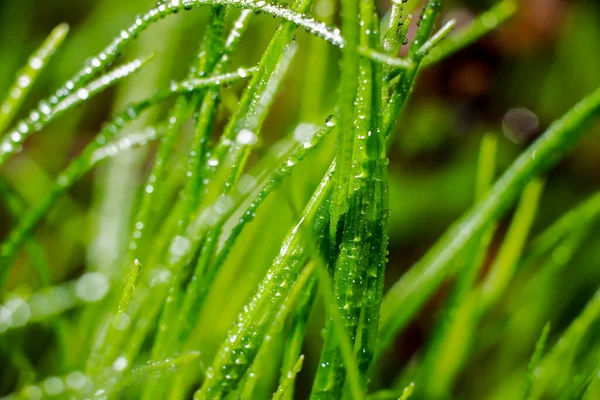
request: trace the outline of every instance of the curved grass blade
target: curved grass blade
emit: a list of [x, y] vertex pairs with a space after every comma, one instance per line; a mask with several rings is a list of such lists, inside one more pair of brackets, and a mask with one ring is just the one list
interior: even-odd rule
[[[191, 311], [185, 312], [187, 308], [195, 310], [201, 306], [207, 291], [219, 268], [227, 256], [228, 247], [227, 241], [230, 247], [246, 224], [254, 218], [254, 213], [272, 191], [280, 185], [284, 177], [290, 174], [295, 165], [331, 131], [335, 125], [333, 120], [329, 120], [324, 128], [303, 143], [301, 149], [292, 154], [272, 175], [266, 179], [266, 184], [254, 195], [249, 207], [242, 215], [238, 224], [234, 227], [225, 244], [226, 251], [218, 255], [207, 277], [200, 277], [197, 281], [192, 278], [189, 285], [188, 293], [192, 293], [191, 297], [185, 298], [182, 307], [177, 314], [177, 318], [188, 317], [178, 321], [179, 335], [189, 334], [193, 326], [189, 326], [189, 321], [195, 321], [198, 315]], [[190, 243], [185, 252], [169, 258], [164, 271], [168, 271], [169, 277], [174, 276], [174, 271], [180, 271], [185, 265], [189, 265], [200, 244], [195, 238], [202, 238], [213, 229], [220, 227], [233, 213], [235, 206], [223, 210], [222, 202], [218, 200], [203, 211], [190, 225], [183, 236], [175, 238], [174, 242]], [[152, 300], [144, 302], [144, 308], [138, 319], [147, 320], [154, 318], [159, 313], [164, 300], [167, 295], [166, 291], [169, 287], [173, 287], [173, 281], [166, 285], [161, 280], [161, 284], [146, 282], [143, 295]], [[136, 355], [149, 327], [146, 323], [143, 327], [136, 327], [133, 337], [129, 338], [125, 352], [125, 358], [130, 361]], [[96, 352], [107, 362], [112, 362], [112, 353], [108, 353], [106, 348], [115, 349], [114, 342], [122, 339], [123, 332], [114, 329], [106, 337], [103, 349]], [[103, 364], [99, 361], [94, 359], [93, 365]], [[130, 312], [131, 316], [136, 312]]]
[[[198, 108], [198, 104], [203, 94], [197, 93], [190, 98], [181, 95], [177, 100], [169, 115], [167, 133], [161, 142], [153, 162], [152, 169], [146, 181], [137, 213], [129, 248], [131, 254], [129, 259], [133, 259], [133, 253], [139, 250], [139, 245], [144, 233], [150, 222], [148, 218], [156, 199], [155, 182], [163, 182], [167, 160], [171, 153], [182, 124]], [[218, 37], [223, 35], [225, 14], [222, 8], [217, 7], [211, 16], [210, 25], [202, 44], [199, 60], [192, 62], [188, 74], [189, 79], [202, 77], [211, 73], [217, 63], [217, 70], [225, 64], [235, 47], [224, 48], [223, 39]], [[190, 157], [188, 173], [195, 174], [195, 161], [204, 157], [206, 152], [203, 148], [211, 132], [210, 125], [213, 117], [214, 111], [207, 116], [207, 111], [203, 111], [199, 121], [197, 136], [193, 141], [201, 144], [194, 144], [190, 153], [196, 155]], [[184, 197], [190, 195], [189, 202], [195, 203], [196, 193], [200, 193], [199, 179], [187, 179]], [[212, 88], [212, 98], [218, 98], [218, 88]], [[238, 42], [232, 41], [230, 46], [235, 46]], [[207, 118], [209, 122], [202, 124]], [[186, 227], [182, 223], [182, 228]]]
[[379, 347], [380, 351], [386, 349], [414, 314], [442, 281], [451, 271], [451, 259], [462, 250], [472, 236], [484, 230], [487, 226], [504, 213], [519, 193], [531, 179], [557, 162], [577, 141], [584, 133], [586, 124], [600, 112], [600, 88], [578, 104], [562, 118], [557, 121], [533, 144], [517, 159], [482, 201], [458, 221], [433, 247], [422, 260], [409, 271], [393, 286], [385, 297], [382, 309], [382, 320]]
[[18, 74], [16, 81], [8, 91], [8, 95], [0, 105], [0, 134], [3, 133], [19, 108], [34, 83], [55, 52], [65, 39], [69, 31], [69, 26], [66, 24], [60, 24], [52, 31], [41, 47], [34, 52], [28, 60], [27, 64]]
[[272, 398], [274, 400], [281, 400], [285, 399], [288, 394], [293, 386], [294, 381], [297, 375], [302, 369], [304, 358], [302, 354], [292, 369], [287, 373], [279, 386], [277, 391]]
[[58, 197], [63, 193], [77, 180], [86, 173], [103, 158], [98, 158], [97, 150], [106, 144], [107, 140], [113, 137], [125, 123], [136, 118], [138, 114], [159, 102], [176, 94], [187, 93], [213, 86], [218, 86], [234, 82], [250, 75], [254, 71], [241, 69], [235, 73], [226, 74], [204, 79], [193, 79], [174, 84], [167, 90], [161, 91], [150, 99], [132, 105], [106, 125], [96, 138], [57, 178], [55, 187], [41, 203], [21, 218], [19, 225], [14, 229], [0, 249], [0, 287], [5, 280], [10, 270], [10, 262], [21, 244], [52, 206]]
[[536, 237], [528, 251], [528, 255], [523, 262], [524, 266], [528, 266], [542, 255], [558, 247], [559, 242], [572, 233], [575, 226], [581, 229], [581, 225], [593, 224], [600, 216], [600, 191], [586, 200], [576, 207], [564, 214], [559, 220], [555, 222], [542, 233]]
[[442, 1], [434, 0], [429, 0], [422, 12], [415, 37], [409, 48], [409, 57], [414, 64], [412, 68], [403, 72], [390, 97], [385, 112], [384, 117], [385, 137], [389, 137], [397, 119], [412, 90], [421, 62], [426, 55], [426, 51], [422, 51], [422, 46], [426, 49], [431, 48], [432, 40], [429, 38], [432, 32], [435, 21], [440, 11]]
[[550, 325], [548, 322], [545, 326], [536, 344], [534, 353], [532, 357], [528, 366], [527, 373], [523, 389], [523, 393], [522, 400], [529, 400], [533, 384], [535, 377], [536, 370], [538, 367], [542, 358], [546, 345], [548, 338], [550, 330]]
[[[84, 85], [115, 58], [131, 40], [151, 24], [177, 12], [205, 5], [228, 6], [265, 13], [303, 27], [312, 33], [338, 46], [343, 47], [344, 42], [337, 30], [315, 20], [275, 4], [266, 4], [262, 1], [236, 0], [172, 0], [168, 3], [161, 3], [143, 15], [139, 16], [129, 28], [122, 30], [120, 35], [97, 56], [89, 59], [82, 70], [78, 73], [46, 101], [42, 101], [32, 113], [33, 118], [40, 118], [48, 113], [53, 105], [57, 104], [63, 99], [73, 94], [74, 90], [84, 90], [78, 93], [86, 99], [85, 89], [79, 89]], [[0, 166], [15, 152], [22, 140], [23, 133], [16, 131], [14, 138], [9, 138], [0, 144]], [[30, 133], [35, 121], [26, 120], [27, 125], [26, 133]]]
[[[230, 250], [244, 228], [253, 218], [258, 209], [270, 193], [280, 186], [285, 178], [291, 174], [295, 165], [308, 155], [335, 127], [335, 120], [329, 120], [325, 125], [303, 144], [299, 151], [294, 153], [269, 175], [249, 206], [241, 215], [239, 221], [231, 230], [221, 247], [221, 251], [217, 253], [208, 274], [204, 276], [195, 271], [194, 275], [197, 279], [192, 279], [186, 289], [186, 296], [180, 309], [178, 323], [180, 327], [179, 340], [183, 342], [187, 339], [193, 328], [190, 321], [195, 321], [203, 305], [206, 296], [221, 267], [225, 262]], [[225, 220], [212, 229], [219, 233]]]
[[557, 397], [558, 393], [547, 392], [550, 386], [555, 386], [565, 382], [565, 379], [570, 376], [576, 352], [584, 335], [589, 332], [593, 324], [597, 322], [600, 318], [600, 289], [593, 296], [579, 315], [573, 320], [569, 326], [563, 333], [556, 343], [539, 363], [539, 370], [536, 374], [531, 386], [528, 399], [539, 399], [544, 395], [548, 395], [552, 397]]
[[299, 222], [290, 232], [284, 242], [279, 254], [256, 293], [240, 315], [236, 325], [228, 334], [226, 340], [221, 347], [212, 365], [207, 372], [207, 378], [200, 389], [194, 395], [194, 399], [213, 398], [222, 398], [236, 387], [252, 363], [261, 346], [268, 328], [287, 297], [292, 287], [290, 283], [294, 282], [307, 258], [304, 230], [306, 226], [310, 233], [309, 237], [319, 236], [327, 224], [329, 190], [332, 168], [330, 168], [305, 209]]
[[[423, 389], [427, 397], [439, 397], [452, 392], [454, 380], [461, 366], [468, 347], [471, 343], [472, 332], [477, 323], [475, 319], [473, 303], [473, 291], [475, 283], [493, 235], [496, 226], [492, 226], [483, 233], [475, 237], [462, 253], [460, 258], [455, 261], [461, 268], [454, 284], [453, 290], [447, 301], [424, 356], [419, 387]], [[479, 154], [476, 174], [475, 197], [475, 204], [483, 198], [493, 184], [496, 168], [497, 136], [488, 133], [482, 140]]]
[[506, 236], [499, 251], [496, 259], [485, 279], [482, 285], [479, 300], [479, 306], [481, 310], [485, 310], [492, 304], [496, 303], [501, 295], [505, 290], [513, 276], [535, 218], [544, 184], [542, 180], [536, 179], [527, 185], [522, 196]]
[[74, 94], [64, 97], [61, 101], [41, 102], [39, 108], [30, 113], [29, 117], [19, 122], [16, 128], [7, 133], [0, 144], [0, 166], [11, 155], [21, 150], [22, 144], [31, 134], [40, 130], [45, 126], [69, 110], [82, 103], [92, 96], [100, 92], [113, 84], [139, 70], [148, 60], [136, 60], [123, 66], [119, 67], [95, 81], [91, 82], [86, 87], [78, 89]]

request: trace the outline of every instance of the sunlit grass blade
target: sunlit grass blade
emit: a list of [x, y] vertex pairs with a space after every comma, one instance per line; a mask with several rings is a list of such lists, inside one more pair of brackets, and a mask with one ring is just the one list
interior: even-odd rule
[[340, 81], [338, 89], [339, 95], [337, 104], [339, 119], [338, 137], [336, 147], [336, 162], [337, 166], [334, 172], [334, 184], [336, 188], [333, 192], [330, 225], [330, 234], [332, 245], [336, 245], [338, 228], [342, 216], [348, 209], [347, 199], [349, 192], [348, 182], [352, 167], [352, 154], [355, 135], [354, 125], [355, 111], [355, 100], [358, 88], [359, 70], [359, 58], [357, 49], [360, 43], [359, 15], [359, 3], [354, 0], [346, 0], [341, 3], [341, 18], [346, 44], [342, 50], [340, 65]]
[[[419, 387], [427, 397], [439, 397], [452, 392], [455, 379], [462, 366], [466, 354], [471, 344], [473, 332], [477, 323], [475, 316], [475, 299], [472, 293], [496, 226], [492, 225], [484, 232], [475, 237], [463, 251], [455, 262], [461, 269], [457, 276], [453, 289], [441, 312], [438, 324], [434, 331], [424, 357], [422, 367]], [[492, 186], [494, 180], [496, 168], [497, 136], [488, 133], [482, 140], [479, 153], [476, 175], [475, 194], [475, 204], [482, 199]]]
[[98, 162], [104, 158], [97, 155], [111, 153], [95, 153], [112, 138], [125, 123], [134, 119], [141, 113], [162, 100], [177, 94], [192, 92], [201, 89], [231, 83], [249, 76], [253, 70], [245, 70], [241, 69], [234, 73], [226, 74], [204, 79], [193, 79], [174, 84], [167, 90], [160, 91], [152, 98], [130, 106], [106, 125], [93, 142], [86, 147], [83, 151], [58, 177], [51, 193], [32, 210], [20, 218], [19, 224], [11, 233], [0, 249], [0, 288], [9, 274], [12, 259], [21, 244], [52, 206], [58, 197], [68, 189], [76, 181], [93, 167]]
[[539, 361], [539, 367], [531, 386], [529, 399], [538, 399], [546, 395], [553, 397], [557, 396], [560, 390], [568, 379], [573, 368], [574, 358], [581, 341], [585, 335], [590, 333], [591, 326], [600, 319], [600, 291], [597, 291], [590, 300], [582, 311], [571, 323], [558, 340], [555, 345], [551, 348], [543, 359]]
[[393, 286], [385, 297], [382, 309], [382, 320], [379, 345], [381, 350], [386, 349], [427, 298], [451, 271], [451, 260], [468, 242], [471, 237], [484, 229], [496, 219], [502, 215], [529, 181], [558, 161], [577, 141], [585, 133], [585, 126], [600, 110], [600, 90], [597, 90], [578, 104], [562, 118], [557, 121], [533, 144], [519, 157], [493, 187], [486, 197], [456, 223], [433, 247], [422, 260], [409, 271]]
[[412, 90], [421, 62], [427, 52], [419, 51], [425, 44], [431, 43], [430, 37], [433, 31], [434, 25], [441, 8], [442, 1], [430, 0], [424, 8], [422, 12], [415, 37], [409, 48], [409, 57], [413, 63], [413, 67], [402, 73], [399, 82], [392, 88], [392, 93], [385, 109], [384, 118], [384, 127], [385, 137], [389, 137], [402, 110]]
[[307, 257], [304, 230], [308, 226], [309, 237], [318, 237], [324, 228], [327, 222], [329, 190], [328, 189], [331, 172], [329, 170], [303, 213], [299, 223], [292, 229], [283, 244], [280, 252], [254, 296], [240, 316], [235, 327], [229, 332], [212, 365], [207, 372], [207, 378], [200, 389], [194, 395], [195, 400], [209, 397], [218, 398], [223, 397], [237, 386], [253, 361], [261, 346], [268, 328], [287, 297]]
[[545, 349], [549, 334], [550, 330], [550, 324], [546, 324], [536, 344], [534, 353], [529, 363], [527, 373], [523, 390], [522, 400], [529, 400], [533, 383], [535, 379], [536, 371], [542, 358]]
[[20, 107], [25, 98], [41, 72], [47, 64], [52, 56], [67, 36], [70, 27], [66, 24], [61, 24], [54, 29], [38, 50], [31, 55], [26, 66], [22, 70], [18, 72], [16, 81], [8, 90], [8, 94], [5, 99], [0, 105], [0, 134], [3, 133]]
[[[179, 312], [178, 320], [180, 340], [186, 340], [191, 332], [196, 316], [202, 308], [205, 297], [221, 267], [225, 262], [230, 250], [244, 228], [253, 218], [258, 209], [266, 199], [268, 195], [281, 185], [285, 177], [289, 176], [295, 166], [335, 128], [335, 120], [331, 119], [300, 147], [301, 148], [286, 159], [265, 178], [263, 183], [258, 184], [258, 193], [251, 193], [254, 199], [246, 210], [242, 212], [238, 222], [233, 227], [224, 241], [211, 266], [210, 270], [206, 276], [197, 273], [200, 271], [193, 271], [196, 279], [192, 279], [186, 289], [186, 295]], [[220, 232], [223, 221], [212, 227], [216, 232]]]
[[479, 306], [481, 310], [485, 310], [492, 304], [496, 303], [501, 295], [506, 289], [514, 274], [518, 262], [524, 247], [536, 214], [537, 208], [540, 203], [540, 199], [544, 185], [543, 180], [535, 179], [525, 189], [508, 231], [496, 258], [482, 285], [479, 301]]
[[281, 400], [285, 399], [288, 394], [293, 387], [293, 383], [297, 375], [302, 368], [304, 357], [302, 354], [292, 369], [287, 373], [279, 386], [277, 391], [272, 398], [274, 400]]
[[23, 142], [32, 134], [40, 130], [49, 123], [86, 100], [122, 79], [138, 71], [148, 60], [136, 60], [116, 69], [84, 87], [77, 90], [74, 94], [64, 97], [61, 101], [42, 102], [38, 108], [30, 113], [29, 117], [21, 121], [17, 124], [16, 128], [6, 134], [0, 145], [0, 166], [11, 155], [20, 151]]

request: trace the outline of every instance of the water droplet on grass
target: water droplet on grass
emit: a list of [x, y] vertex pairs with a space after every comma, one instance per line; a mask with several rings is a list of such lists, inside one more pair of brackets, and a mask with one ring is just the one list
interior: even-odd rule
[[104, 274], [97, 272], [91, 272], [83, 275], [77, 282], [75, 288], [77, 297], [86, 302], [93, 302], [101, 300], [107, 293], [110, 287], [108, 279]]

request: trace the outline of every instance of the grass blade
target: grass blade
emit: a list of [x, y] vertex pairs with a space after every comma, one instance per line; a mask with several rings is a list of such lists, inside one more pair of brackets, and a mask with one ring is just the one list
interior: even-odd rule
[[384, 299], [382, 310], [382, 320], [379, 346], [380, 350], [387, 348], [392, 342], [397, 333], [401, 331], [409, 320], [446, 276], [451, 272], [451, 259], [462, 249], [473, 235], [480, 232], [496, 219], [502, 215], [529, 181], [555, 163], [575, 144], [585, 131], [585, 125], [600, 112], [600, 90], [597, 90], [577, 105], [562, 118], [557, 121], [533, 144], [517, 159], [482, 201], [458, 221], [433, 247], [428, 254], [393, 286]]
[[27, 94], [39, 75], [68, 34], [69, 28], [68, 24], [61, 24], [55, 28], [41, 46], [41, 47], [34, 52], [29, 59], [27, 64], [18, 74], [16, 81], [8, 91], [8, 95], [0, 105], [0, 135], [4, 132], [10, 122], [20, 107]]

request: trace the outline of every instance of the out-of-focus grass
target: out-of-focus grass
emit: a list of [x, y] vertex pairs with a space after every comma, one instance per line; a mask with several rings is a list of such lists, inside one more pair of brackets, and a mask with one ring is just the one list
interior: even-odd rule
[[[290, 3], [289, 8], [341, 27], [346, 46], [342, 50], [288, 22], [215, 4], [168, 16], [139, 35], [108, 70], [153, 55], [147, 65], [92, 98], [93, 90], [76, 87], [73, 99], [81, 104], [35, 132], [34, 122], [22, 133], [17, 122], [78, 70], [86, 59], [97, 53], [154, 2], [104, 0], [96, 2], [27, 0], [0, 2], [0, 97], [8, 93], [8, 105], [0, 118], [0, 134], [31, 136], [15, 156], [0, 155], [0, 236], [3, 240], [0, 273], [6, 280], [0, 292], [0, 394], [26, 398], [65, 396], [142, 398], [235, 398], [348, 397], [413, 398], [596, 398], [598, 390], [600, 247], [598, 186], [600, 182], [598, 125], [579, 124], [597, 111], [597, 93], [544, 136], [546, 141], [583, 136], [571, 153], [562, 145], [530, 145], [550, 124], [600, 85], [598, 6], [594, 1], [517, 3], [517, 16], [500, 25], [516, 6], [511, 0], [487, 4], [466, 1], [444, 2], [437, 24], [438, 1], [429, 2], [428, 19], [398, 26], [420, 3], [411, 0], [400, 14], [400, 4], [366, 2], [322, 0]], [[422, 44], [450, 18], [456, 18], [458, 32], [435, 47], [416, 76]], [[49, 40], [59, 48], [43, 71], [28, 59], [53, 28], [64, 22], [71, 26], [65, 41], [63, 24]], [[504, 113], [521, 106], [530, 110], [510, 133], [502, 135]], [[126, 107], [163, 92], [147, 114]], [[236, 28], [244, 33], [226, 61], [227, 33]], [[187, 78], [201, 80], [168, 94], [168, 87]], [[474, 202], [476, 207], [462, 219], [463, 229], [447, 230]], [[14, 77], [27, 62], [29, 83]], [[388, 292], [379, 324], [379, 304], [385, 287]], [[509, 168], [507, 175], [493, 188], [493, 181]], [[335, 171], [326, 172], [335, 154]], [[426, 252], [439, 236], [442, 244]], [[167, 9], [186, 2], [163, 3]], [[93, 174], [82, 174], [101, 162]], [[414, 94], [406, 100], [415, 77]]]

